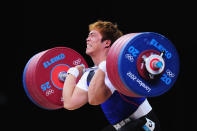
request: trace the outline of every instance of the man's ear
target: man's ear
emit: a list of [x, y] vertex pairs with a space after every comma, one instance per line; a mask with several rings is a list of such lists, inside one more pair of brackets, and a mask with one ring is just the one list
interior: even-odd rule
[[109, 48], [111, 45], [111, 40], [104, 40], [105, 48]]

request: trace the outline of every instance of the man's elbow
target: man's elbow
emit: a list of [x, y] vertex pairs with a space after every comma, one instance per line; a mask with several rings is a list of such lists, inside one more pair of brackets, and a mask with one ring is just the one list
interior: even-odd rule
[[68, 103], [64, 103], [64, 108], [68, 110], [75, 110], [77, 108], [74, 108], [74, 106], [72, 104]]
[[102, 104], [102, 102], [98, 100], [97, 100], [94, 98], [90, 98], [88, 101], [90, 105], [98, 105]]

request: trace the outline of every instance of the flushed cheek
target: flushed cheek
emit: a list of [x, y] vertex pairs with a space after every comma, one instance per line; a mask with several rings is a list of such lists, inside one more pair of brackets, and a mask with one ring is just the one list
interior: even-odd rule
[[90, 38], [91, 41], [95, 41], [95, 38], [93, 37]]

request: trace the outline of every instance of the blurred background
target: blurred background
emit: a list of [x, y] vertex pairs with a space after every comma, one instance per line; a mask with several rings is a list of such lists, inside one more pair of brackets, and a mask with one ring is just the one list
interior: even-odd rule
[[[61, 46], [69, 47], [77, 51], [82, 55], [83, 55], [89, 66], [93, 66], [93, 62], [91, 61], [90, 57], [85, 54], [86, 42], [86, 38], [88, 34], [88, 25], [98, 20], [107, 20], [117, 24], [124, 34], [135, 32], [156, 32], [165, 36], [174, 43], [180, 56], [181, 66], [180, 73], [177, 81], [173, 87], [166, 93], [158, 97], [153, 98], [149, 98], [149, 100], [160, 120], [163, 131], [167, 131], [184, 130], [185, 126], [188, 130], [190, 128], [185, 123], [186, 120], [185, 111], [189, 104], [185, 102], [186, 97], [186, 88], [193, 86], [191, 83], [186, 83], [186, 80], [191, 80], [186, 73], [188, 72], [185, 70], [191, 67], [186, 64], [189, 61], [191, 65], [194, 64], [193, 56], [187, 57], [195, 43], [191, 38], [195, 38], [195, 29], [194, 8], [189, 4], [183, 3], [175, 4], [163, 2], [156, 2], [152, 4], [140, 1], [139, 2], [109, 1], [91, 1], [87, 2], [73, 1], [60, 1], [42, 1], [37, 2], [33, 1], [25, 1], [22, 6], [24, 7], [23, 13], [24, 39], [15, 43], [14, 50], [16, 77], [15, 76], [16, 83], [11, 81], [7, 82], [7, 84], [12, 86], [1, 87], [0, 98], [1, 113], [6, 114], [4, 118], [4, 122], [7, 123], [13, 122], [18, 124], [14, 127], [17, 129], [40, 129], [47, 130], [51, 129], [60, 130], [70, 130], [74, 131], [79, 129], [89, 131], [98, 131], [109, 124], [102, 111], [100, 106], [92, 106], [87, 104], [81, 108], [73, 111], [69, 111], [64, 109], [53, 110], [53, 111], [44, 110], [36, 106], [30, 101], [25, 93], [22, 82], [22, 76], [24, 68], [28, 60], [34, 55], [40, 52], [54, 47]], [[188, 39], [186, 36], [190, 34]], [[8, 65], [2, 65], [6, 67]], [[191, 120], [191, 125], [193, 125]]]

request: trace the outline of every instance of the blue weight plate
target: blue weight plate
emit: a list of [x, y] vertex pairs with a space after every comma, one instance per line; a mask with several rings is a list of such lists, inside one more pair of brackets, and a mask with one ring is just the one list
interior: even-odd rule
[[[180, 65], [178, 52], [177, 51], [175, 47], [170, 40], [169, 40], [164, 36], [160, 34], [152, 32], [142, 32], [144, 33], [140, 33], [133, 38], [130, 39], [122, 48], [119, 55], [118, 60], [118, 70], [120, 77], [121, 81], [124, 83], [125, 87], [129, 89], [131, 91], [141, 96], [150, 97], [158, 96], [164, 93], [170, 89], [174, 84], [178, 76], [179, 72], [179, 65]], [[164, 59], [165, 63], [165, 68], [163, 73], [160, 78], [152, 80], [146, 80], [139, 75], [137, 68], [137, 60], [139, 55], [146, 50], [155, 50], [160, 52], [165, 51]], [[128, 59], [127, 59], [126, 55], [129, 55], [133, 57], [132, 61]]]

